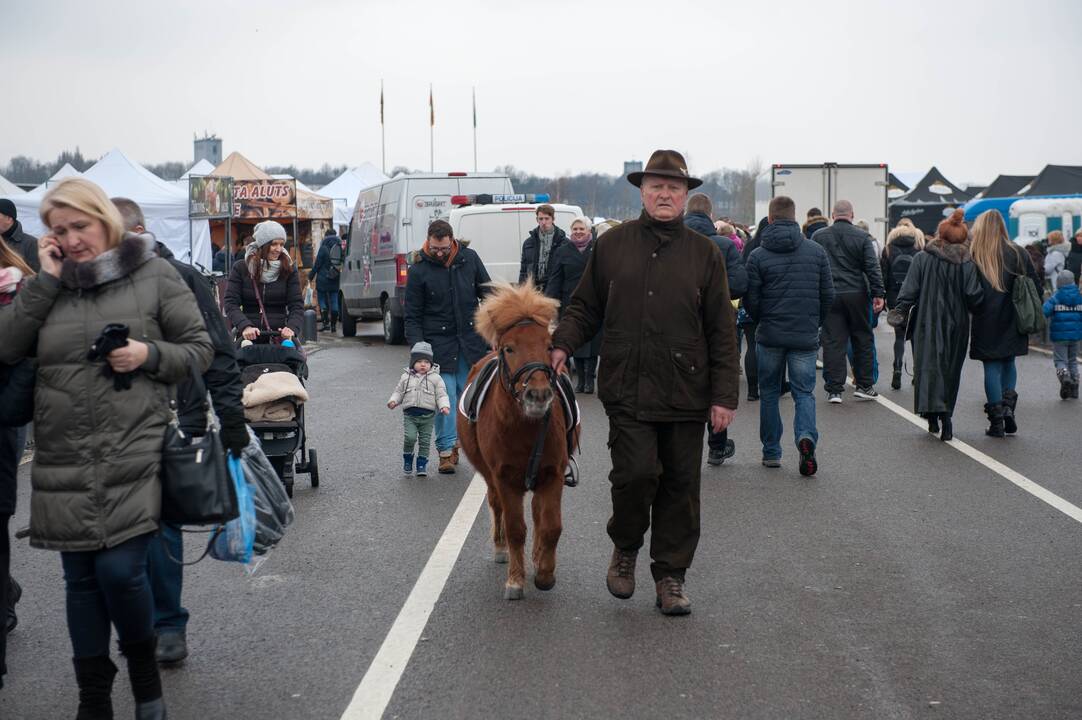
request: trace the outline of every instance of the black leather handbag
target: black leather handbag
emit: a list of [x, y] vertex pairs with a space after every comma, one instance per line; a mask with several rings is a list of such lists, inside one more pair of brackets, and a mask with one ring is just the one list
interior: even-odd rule
[[175, 410], [166, 430], [163, 447], [161, 480], [162, 488], [161, 520], [171, 525], [221, 525], [237, 517], [239, 513], [235, 487], [227, 467], [225, 453], [219, 435], [217, 423], [211, 420], [203, 437], [190, 437], [180, 429]]

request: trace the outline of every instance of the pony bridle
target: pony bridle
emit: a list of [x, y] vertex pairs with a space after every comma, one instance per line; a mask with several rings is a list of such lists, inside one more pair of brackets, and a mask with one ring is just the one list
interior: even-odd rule
[[[512, 374], [509, 369], [505, 348], [501, 341], [499, 351], [499, 364], [501, 376], [506, 388], [516, 402], [521, 402], [520, 394], [526, 390], [532, 377], [539, 372], [545, 375], [550, 387], [555, 391], [557, 379], [556, 374], [549, 364], [541, 362], [529, 362], [524, 364]], [[532, 320], [527, 319], [517, 322], [513, 327], [518, 327], [539, 324]]]

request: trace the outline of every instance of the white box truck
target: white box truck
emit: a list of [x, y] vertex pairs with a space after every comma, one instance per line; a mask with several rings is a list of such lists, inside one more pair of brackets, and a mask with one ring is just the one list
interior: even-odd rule
[[775, 164], [758, 178], [756, 183], [755, 206], [756, 222], [767, 215], [769, 201], [776, 196], [783, 195], [792, 198], [796, 205], [797, 221], [803, 223], [809, 208], [820, 208], [827, 218], [835, 201], [842, 199], [849, 200], [854, 206], [856, 220], [865, 220], [869, 226], [869, 231], [882, 249], [889, 230], [888, 199], [889, 173], [887, 164], [851, 164], [825, 163], [820, 165], [802, 164]]
[[449, 219], [452, 196], [484, 193], [513, 194], [512, 182], [506, 174], [453, 172], [402, 175], [360, 191], [348, 234], [347, 251], [340, 278], [340, 305], [343, 336], [355, 336], [357, 320], [366, 317], [382, 317], [385, 341], [389, 344], [404, 343], [404, 302], [409, 256], [424, 244], [428, 225], [435, 219]]

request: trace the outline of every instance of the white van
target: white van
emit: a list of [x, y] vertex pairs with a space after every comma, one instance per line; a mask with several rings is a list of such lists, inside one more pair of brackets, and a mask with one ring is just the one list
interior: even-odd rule
[[356, 321], [363, 317], [383, 317], [385, 341], [389, 344], [404, 343], [404, 301], [409, 255], [420, 249], [426, 238], [427, 227], [435, 219], [447, 219], [451, 209], [451, 196], [474, 194], [513, 194], [512, 183], [506, 174], [453, 172], [402, 175], [360, 191], [348, 234], [347, 251], [340, 279], [340, 303], [343, 334], [348, 337], [356, 335]]
[[[537, 226], [536, 210], [543, 202], [524, 202], [505, 204], [480, 204], [451, 209], [449, 221], [458, 240], [464, 242], [479, 255], [492, 279], [506, 280], [511, 283], [518, 283], [522, 244], [530, 232]], [[570, 235], [570, 225], [574, 218], [583, 214], [580, 206], [549, 203], [555, 209], [555, 224]]]

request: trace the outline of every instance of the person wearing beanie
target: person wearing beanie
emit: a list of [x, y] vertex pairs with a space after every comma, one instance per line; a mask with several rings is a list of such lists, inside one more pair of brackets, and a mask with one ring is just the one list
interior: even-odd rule
[[1032, 282], [1040, 298], [1042, 281], [1027, 253], [1010, 241], [1003, 217], [998, 211], [990, 210], [978, 216], [973, 227], [970, 251], [979, 272], [985, 300], [973, 315], [970, 357], [983, 362], [986, 402], [985, 411], [990, 421], [986, 434], [992, 437], [1002, 437], [1017, 432], [1016, 408], [1018, 403], [1016, 357], [1028, 354], [1029, 336], [1019, 332], [1013, 294], [1015, 282]]
[[1060, 392], [1061, 399], [1079, 399], [1079, 373], [1077, 357], [1082, 336], [1082, 297], [1073, 272], [1064, 269], [1056, 276], [1056, 290], [1043, 306], [1043, 314], [1050, 319], [1049, 331], [1053, 346], [1053, 354], [1055, 370], [1061, 385]]
[[297, 340], [300, 336], [304, 310], [299, 276], [285, 247], [287, 236], [281, 224], [272, 220], [261, 222], [255, 226], [252, 242], [246, 248], [244, 260], [234, 264], [230, 272], [224, 299], [224, 310], [234, 329], [246, 340], [254, 342], [268, 342], [270, 337], [261, 333], [279, 332], [281, 338]]
[[339, 298], [340, 280], [344, 254], [341, 240], [333, 229], [328, 229], [318, 250], [311, 272], [316, 278], [317, 292], [322, 324], [320, 330], [336, 333], [339, 310]]
[[414, 474], [414, 451], [416, 446], [416, 473], [419, 478], [427, 476], [428, 456], [436, 414], [449, 415], [451, 405], [445, 382], [439, 373], [439, 366], [433, 363], [433, 350], [431, 344], [421, 341], [414, 344], [410, 353], [410, 363], [402, 375], [387, 404], [388, 408], [393, 410], [399, 406], [403, 408], [404, 435], [403, 448], [403, 473], [408, 476]]
[[[928, 432], [940, 434], [941, 441], [953, 439], [952, 418], [958, 395], [970, 329], [970, 314], [982, 304], [984, 293], [967, 244], [967, 233], [959, 211], [941, 225], [938, 234], [913, 256], [888, 316], [888, 323], [912, 339], [914, 364], [914, 411], [928, 421]], [[887, 250], [894, 256], [893, 244], [900, 239], [892, 231]]]
[[40, 263], [38, 257], [38, 238], [23, 231], [21, 224], [18, 220], [17, 209], [15, 205], [10, 199], [0, 198], [0, 236], [4, 245], [20, 254], [25, 261], [36, 274], [40, 269]]

